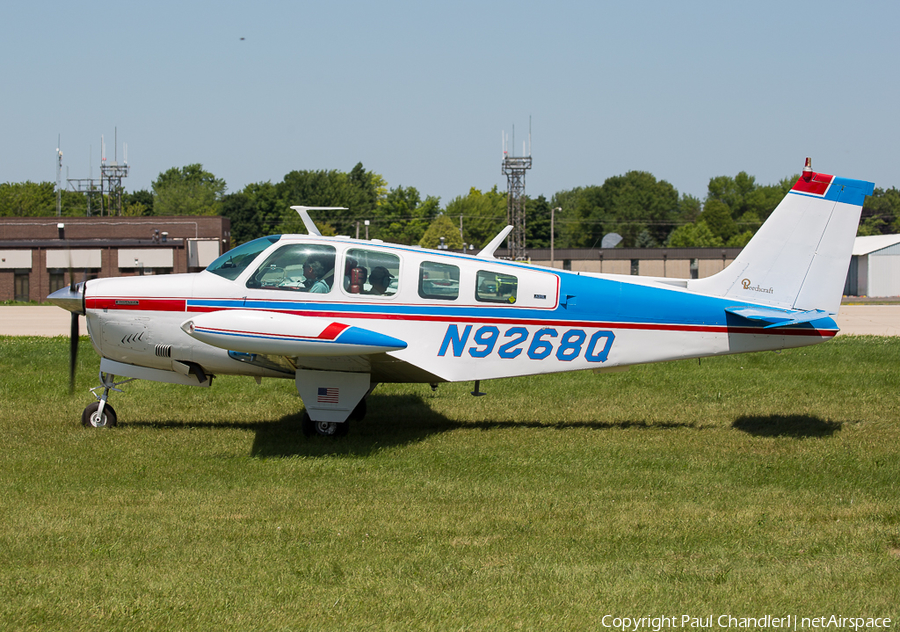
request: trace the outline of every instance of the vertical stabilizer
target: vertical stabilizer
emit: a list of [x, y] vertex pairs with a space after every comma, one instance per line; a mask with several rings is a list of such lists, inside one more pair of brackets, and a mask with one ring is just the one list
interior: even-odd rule
[[818, 309], [834, 314], [838, 311], [864, 198], [874, 191], [874, 183], [837, 177], [812, 172], [807, 158], [807, 168], [790, 191], [731, 265], [721, 272], [708, 278], [693, 280], [688, 283], [688, 289], [701, 293], [785, 308], [808, 310]]

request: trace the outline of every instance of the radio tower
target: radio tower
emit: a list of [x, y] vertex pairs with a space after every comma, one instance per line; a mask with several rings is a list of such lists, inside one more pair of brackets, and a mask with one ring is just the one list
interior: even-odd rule
[[[532, 167], [531, 146], [531, 133], [529, 129], [529, 137], [527, 154], [524, 142], [521, 158], [510, 154], [507, 135], [503, 134], [503, 154], [502, 173], [507, 176], [508, 197], [507, 202], [507, 224], [513, 226], [507, 240], [509, 257], [513, 260], [522, 260], [526, 259], [525, 244], [525, 172]], [[513, 126], [513, 146], [515, 141]]]

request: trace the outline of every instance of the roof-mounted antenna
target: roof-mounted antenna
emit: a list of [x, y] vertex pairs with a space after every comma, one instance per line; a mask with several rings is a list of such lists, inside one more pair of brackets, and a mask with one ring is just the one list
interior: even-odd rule
[[507, 225], [489, 244], [476, 255], [477, 258], [487, 259], [494, 258], [494, 252], [513, 229], [513, 226]]
[[531, 114], [529, 117], [529, 126], [528, 147], [528, 151], [527, 156], [531, 157], [532, 153], [532, 135], [531, 131], [532, 123], [531, 125], [532, 119]]
[[309, 234], [313, 236], [321, 236], [321, 233], [309, 215], [308, 211], [313, 210], [348, 210], [347, 207], [322, 207], [300, 206], [291, 206], [292, 209], [298, 212]]

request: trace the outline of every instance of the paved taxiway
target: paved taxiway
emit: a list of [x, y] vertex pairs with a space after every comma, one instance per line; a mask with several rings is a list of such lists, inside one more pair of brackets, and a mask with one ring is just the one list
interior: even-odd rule
[[[68, 336], [70, 329], [70, 314], [61, 308], [54, 306], [0, 306], [0, 335], [31, 336]], [[842, 334], [861, 335], [900, 336], [900, 304], [890, 305], [842, 305], [837, 320]], [[87, 335], [84, 319], [80, 318], [80, 335]]]

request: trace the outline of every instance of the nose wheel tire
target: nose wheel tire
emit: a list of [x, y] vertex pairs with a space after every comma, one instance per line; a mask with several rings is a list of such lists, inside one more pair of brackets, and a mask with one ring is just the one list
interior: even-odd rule
[[86, 427], [101, 428], [108, 428], [117, 426], [117, 416], [112, 406], [107, 403], [104, 407], [102, 416], [99, 411], [100, 402], [94, 402], [85, 408], [82, 415], [82, 425]]

